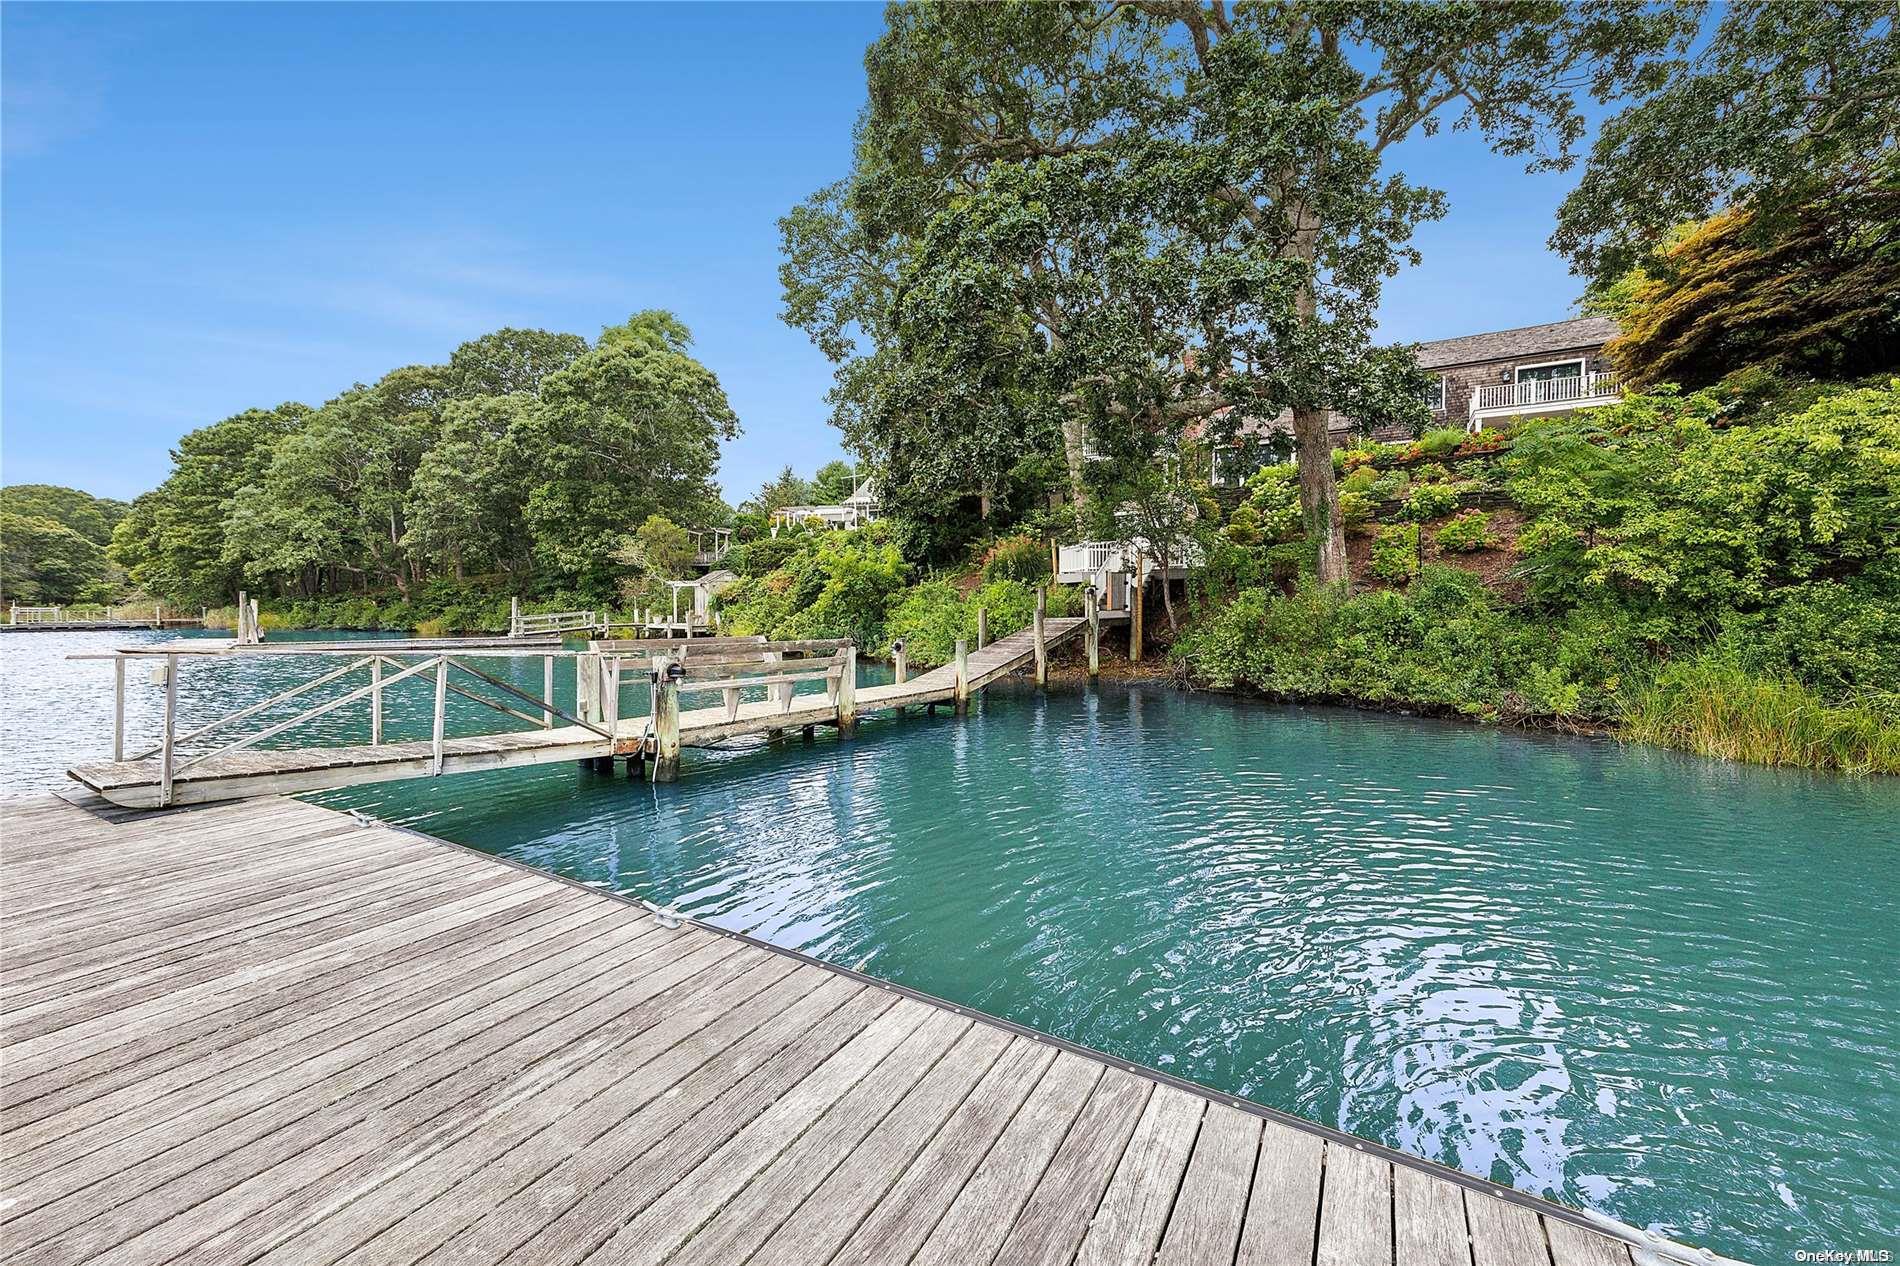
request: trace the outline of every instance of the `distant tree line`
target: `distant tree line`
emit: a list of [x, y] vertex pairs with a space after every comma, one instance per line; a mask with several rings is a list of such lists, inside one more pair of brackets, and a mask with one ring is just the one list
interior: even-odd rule
[[114, 527], [128, 512], [124, 502], [95, 497], [79, 490], [49, 485], [24, 484], [0, 488], [0, 599], [27, 605], [67, 605], [79, 602], [106, 602], [118, 597], [125, 578], [108, 560], [107, 549]]
[[290, 599], [392, 590], [404, 595], [431, 580], [478, 581], [520, 592], [568, 590], [610, 597], [625, 566], [615, 560], [629, 535], [653, 514], [687, 525], [725, 519], [714, 477], [721, 442], [738, 434], [738, 422], [715, 375], [690, 355], [690, 331], [671, 313], [649, 310], [604, 330], [597, 340], [539, 330], [503, 329], [461, 345], [443, 365], [406, 365], [315, 408], [298, 403], [250, 409], [185, 435], [173, 453], [173, 471], [157, 489], [136, 499], [112, 533], [109, 555], [145, 593], [184, 603], [220, 605], [241, 587]]

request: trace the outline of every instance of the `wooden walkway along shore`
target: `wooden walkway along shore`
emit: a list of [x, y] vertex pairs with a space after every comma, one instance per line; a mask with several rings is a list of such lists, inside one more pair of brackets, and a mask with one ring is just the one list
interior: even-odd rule
[[[294, 793], [407, 778], [654, 753], [656, 740], [648, 716], [620, 719], [558, 714], [570, 724], [554, 725], [551, 711], [547, 727], [459, 738], [365, 744], [234, 750], [189, 762], [167, 777], [167, 753], [158, 748], [140, 758], [85, 763], [69, 771], [73, 778], [118, 805], [145, 808]], [[728, 703], [678, 712], [678, 746], [706, 746], [738, 737], [828, 725], [852, 726], [863, 713], [959, 700], [958, 666], [952, 663], [900, 683], [854, 688], [847, 692], [786, 694], [742, 703], [735, 688]], [[1038, 654], [1033, 626], [967, 654], [960, 693], [967, 698], [1000, 678], [1036, 662]], [[1044, 655], [1087, 633], [1088, 620], [1076, 617], [1043, 620]], [[439, 729], [445, 692], [465, 693], [447, 675], [448, 661], [457, 658], [452, 646], [442, 642], [422, 644], [438, 656], [436, 717]], [[373, 642], [337, 645], [377, 666], [379, 689], [399, 678], [385, 677]], [[532, 723], [537, 719], [518, 710], [539, 708], [539, 701], [525, 695], [511, 700], [515, 717]], [[282, 649], [250, 648], [252, 654], [312, 654], [311, 644]], [[672, 645], [705, 647], [716, 639], [696, 639]], [[432, 668], [426, 663], [409, 666], [399, 677]], [[125, 658], [119, 659], [119, 689], [123, 698]], [[227, 653], [229, 647], [205, 650], [200, 658]], [[679, 690], [711, 689], [689, 683]], [[488, 676], [489, 685], [513, 689]]]
[[0, 984], [0, 1257], [15, 1266], [190, 1263], [575, 1264], [1069, 1263], [1183, 1266], [1632, 1266], [1627, 1246], [1577, 1224], [1573, 1213], [1480, 1184], [849, 973], [647, 912], [633, 904], [442, 842], [290, 800], [271, 799], [144, 815], [44, 798], [2, 804]]

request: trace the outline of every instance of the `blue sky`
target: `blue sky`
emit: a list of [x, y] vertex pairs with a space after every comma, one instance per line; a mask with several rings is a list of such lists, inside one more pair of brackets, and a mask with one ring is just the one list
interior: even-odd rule
[[[60, 483], [127, 498], [156, 484], [178, 435], [252, 405], [321, 401], [400, 364], [443, 360], [457, 343], [506, 324], [589, 334], [649, 306], [675, 310], [695, 332], [697, 354], [720, 375], [745, 430], [726, 450], [720, 481], [735, 501], [787, 462], [806, 472], [841, 452], [823, 405], [830, 369], [801, 333], [778, 321], [778, 215], [849, 168], [851, 126], [863, 102], [862, 50], [882, 25], [878, 4], [783, 5], [58, 6], [6, 4], [3, 14], [4, 186], [0, 194], [0, 479]], [[1445, 135], [1397, 150], [1392, 166], [1450, 193], [1451, 215], [1418, 235], [1426, 262], [1387, 286], [1381, 334], [1413, 341], [1567, 317], [1579, 285], [1542, 245], [1571, 175], [1529, 176], [1467, 135]]]

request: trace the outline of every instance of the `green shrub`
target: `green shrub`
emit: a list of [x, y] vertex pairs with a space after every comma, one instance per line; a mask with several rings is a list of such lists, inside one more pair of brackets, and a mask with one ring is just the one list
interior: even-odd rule
[[1374, 576], [1392, 583], [1403, 584], [1417, 573], [1420, 530], [1417, 524], [1408, 524], [1381, 526], [1373, 540], [1370, 557], [1370, 570]]
[[1494, 543], [1490, 533], [1490, 514], [1480, 510], [1465, 510], [1435, 532], [1434, 540], [1441, 549], [1451, 552], [1472, 552], [1490, 547]]
[[1352, 470], [1339, 482], [1338, 486], [1341, 492], [1363, 493], [1369, 491], [1380, 482], [1381, 473], [1371, 465], [1362, 465]]
[[1031, 536], [1013, 536], [998, 541], [985, 555], [981, 570], [983, 580], [1015, 580], [1032, 586], [1047, 582], [1051, 576], [1049, 547], [1045, 541]]
[[734, 547], [723, 561], [726, 567], [742, 576], [763, 576], [776, 569], [788, 559], [800, 553], [810, 534], [801, 532], [783, 532], [778, 537], [763, 536], [747, 544]]
[[1226, 540], [1237, 546], [1257, 546], [1265, 540], [1261, 525], [1259, 513], [1251, 503], [1242, 503], [1232, 513], [1222, 531]]
[[1416, 447], [1419, 452], [1429, 458], [1443, 458], [1456, 452], [1469, 438], [1467, 432], [1460, 428], [1449, 427], [1427, 430], [1417, 442]]
[[887, 639], [884, 648], [888, 652], [890, 641], [901, 640], [905, 642], [908, 664], [920, 667], [931, 667], [950, 662], [954, 655], [955, 642], [960, 638], [973, 638], [974, 616], [955, 586], [946, 581], [932, 579], [909, 589], [891, 611], [886, 623]]
[[1414, 488], [1400, 509], [1400, 516], [1413, 523], [1422, 523], [1450, 513], [1458, 507], [1459, 493], [1454, 487], [1444, 484], [1420, 484]]
[[1362, 526], [1372, 521], [1376, 508], [1376, 503], [1372, 497], [1362, 492], [1343, 492], [1337, 497], [1342, 524], [1348, 529]]

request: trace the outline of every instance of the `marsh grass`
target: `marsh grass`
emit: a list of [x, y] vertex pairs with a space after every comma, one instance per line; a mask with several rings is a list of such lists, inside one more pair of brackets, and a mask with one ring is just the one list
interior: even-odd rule
[[1829, 704], [1809, 688], [1791, 680], [1756, 677], [1733, 665], [1707, 659], [1669, 665], [1627, 711], [1622, 732], [1626, 738], [1711, 756], [1760, 764], [1833, 769], [1854, 773], [1900, 774], [1900, 715], [1887, 699], [1861, 704]]

